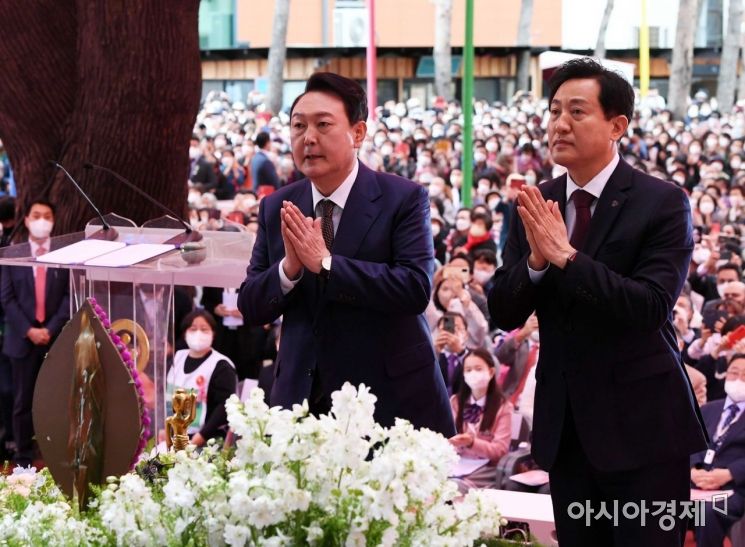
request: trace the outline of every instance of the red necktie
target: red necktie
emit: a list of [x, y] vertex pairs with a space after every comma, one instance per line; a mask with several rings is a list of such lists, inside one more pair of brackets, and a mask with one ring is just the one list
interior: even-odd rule
[[[45, 300], [46, 278], [46, 267], [42, 266], [36, 266], [35, 283], [35, 318], [39, 323], [43, 324], [45, 317]], [[42, 255], [47, 252], [41, 245], [36, 252], [37, 257]]]
[[575, 207], [575, 224], [571, 235], [570, 242], [571, 246], [578, 250], [582, 250], [587, 237], [591, 216], [591, 206], [595, 198], [592, 194], [583, 190], [579, 189], [573, 192], [570, 198], [574, 203]]

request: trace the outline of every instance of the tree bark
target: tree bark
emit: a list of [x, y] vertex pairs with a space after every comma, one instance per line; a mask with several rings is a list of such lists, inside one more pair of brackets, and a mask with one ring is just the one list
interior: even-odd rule
[[517, 56], [517, 67], [516, 84], [517, 90], [529, 91], [529, 66], [531, 57], [530, 46], [530, 32], [532, 19], [533, 5], [533, 0], [522, 0], [521, 4], [516, 46], [520, 49]]
[[606, 4], [605, 8], [599, 29], [597, 41], [594, 53], [594, 58], [601, 59], [605, 58], [606, 52], [606, 34], [609, 21], [614, 8], [614, 0], [606, 0]]
[[56, 204], [55, 235], [81, 229], [96, 214], [49, 160], [57, 160], [68, 169], [104, 213], [113, 212], [139, 223], [160, 216], [164, 213], [106, 175], [82, 170], [86, 161], [112, 168], [173, 210], [185, 212], [189, 161], [188, 146], [201, 95], [201, 69], [198, 40], [198, 0], [186, 0], [174, 3], [163, 0], [110, 0], [102, 3], [83, 0], [51, 0], [23, 3], [10, 0], [0, 0], [0, 16], [4, 22], [4, 31], [0, 37], [0, 61], [3, 67], [3, 84], [0, 88], [0, 133], [17, 180], [19, 217], [34, 199], [44, 198]]
[[283, 81], [284, 66], [286, 55], [286, 40], [289, 12], [290, 0], [275, 0], [275, 10], [273, 24], [272, 41], [268, 57], [268, 102], [270, 110], [276, 114], [281, 110], [283, 102]]
[[740, 71], [738, 87], [737, 98], [738, 101], [742, 101], [745, 100], [745, 33], [741, 33], [740, 38], [740, 50], [741, 54], [740, 61]]
[[699, 13], [699, 0], [680, 0], [676, 29], [675, 46], [672, 53], [671, 72], [669, 86], [668, 107], [676, 119], [683, 119], [686, 114], [692, 79], [693, 57], [693, 51], [695, 35]]
[[449, 101], [453, 98], [451, 44], [452, 0], [434, 0], [435, 4], [435, 43], [433, 53], [435, 69], [435, 93]]
[[743, 9], [742, 0], [730, 0], [729, 4], [727, 29], [725, 34], [717, 83], [717, 100], [720, 112], [727, 114], [731, 113], [735, 98], [735, 92], [737, 81], [737, 69], [741, 35], [741, 28], [743, 20]]

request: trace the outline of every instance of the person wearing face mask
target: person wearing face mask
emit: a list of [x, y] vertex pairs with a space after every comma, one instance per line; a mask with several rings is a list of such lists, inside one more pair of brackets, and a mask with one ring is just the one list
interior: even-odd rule
[[190, 141], [189, 156], [190, 160], [189, 183], [201, 192], [206, 192], [216, 188], [218, 182], [216, 172], [213, 165], [203, 153], [199, 138], [195, 134]]
[[447, 257], [447, 247], [445, 240], [447, 235], [446, 224], [440, 215], [438, 209], [434, 208], [431, 211], [431, 227], [434, 245], [435, 259], [441, 264], [445, 264]]
[[469, 229], [467, 240], [463, 248], [471, 257], [476, 252], [482, 250], [488, 250], [496, 253], [497, 247], [491, 235], [491, 230], [493, 223], [491, 216], [488, 214], [483, 214], [473, 213], [471, 220], [471, 225]]
[[450, 396], [459, 391], [463, 381], [463, 363], [468, 351], [467, 343], [468, 339], [466, 320], [464, 316], [456, 312], [445, 312], [437, 323], [437, 328], [433, 334], [434, 344], [443, 378]]
[[178, 388], [195, 391], [197, 395], [197, 407], [196, 418], [189, 427], [188, 433], [191, 437], [191, 443], [197, 446], [202, 446], [211, 438], [224, 437], [227, 430], [227, 418], [224, 404], [232, 394], [236, 393], [237, 379], [234, 365], [229, 358], [213, 349], [214, 338], [217, 325], [211, 314], [203, 309], [196, 309], [184, 318], [182, 325], [184, 336], [188, 349], [179, 350], [175, 353], [172, 366], [166, 375], [167, 403], [171, 400], [172, 393]]
[[458, 392], [451, 397], [451, 405], [456, 424], [457, 434], [449, 439], [461, 457], [488, 460], [485, 465], [465, 476], [456, 478], [460, 493], [465, 493], [471, 488], [479, 488], [494, 487], [495, 467], [500, 459], [507, 453], [510, 441], [513, 406], [505, 397], [495, 379], [496, 367], [492, 354], [481, 348], [471, 351], [465, 359], [463, 366], [463, 382]]
[[498, 265], [497, 254], [489, 250], [478, 250], [473, 253], [473, 279], [476, 284], [482, 288], [484, 295], [487, 295], [493, 284], [493, 277]]
[[[1, 271], [2, 281], [0, 296], [6, 320], [6, 329], [3, 342], [3, 351], [10, 359], [14, 390], [13, 431], [16, 448], [14, 462], [19, 465], [26, 466], [31, 464], [36, 455], [33, 438], [34, 433], [31, 413], [33, 394], [37, 375], [47, 352], [69, 317], [69, 270], [39, 266], [28, 268], [3, 266]], [[47, 201], [36, 200], [31, 205], [24, 219], [24, 224], [29, 233], [28, 240], [29, 254], [34, 257], [42, 255], [52, 250], [50, 235], [54, 225], [54, 206]]]
[[711, 440], [708, 450], [702, 451], [692, 455], [690, 461], [692, 486], [702, 490], [731, 490], [735, 491], [727, 498], [727, 506], [726, 515], [714, 510], [711, 502], [706, 502], [704, 514], [701, 519], [703, 525], [695, 528], [696, 544], [703, 547], [721, 546], [732, 525], [745, 515], [745, 420], [742, 416], [745, 409], [745, 354], [737, 353], [730, 358], [725, 377], [725, 397], [702, 406], [701, 411], [707, 431]]
[[487, 160], [488, 156], [486, 147], [482, 144], [475, 146], [473, 160], [474, 160], [473, 173], [473, 180], [478, 181], [481, 179], [487, 179], [491, 183], [499, 183], [499, 174], [494, 166], [489, 164]]
[[454, 250], [462, 246], [466, 243], [471, 225], [471, 212], [469, 208], [462, 208], [456, 212], [454, 227], [448, 237], [447, 244], [449, 253], [454, 254]]

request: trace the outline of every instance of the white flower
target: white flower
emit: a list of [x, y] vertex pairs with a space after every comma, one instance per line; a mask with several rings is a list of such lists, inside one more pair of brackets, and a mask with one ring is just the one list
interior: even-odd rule
[[225, 528], [224, 537], [225, 542], [229, 545], [242, 547], [246, 544], [250, 534], [249, 528], [245, 526], [228, 524]]

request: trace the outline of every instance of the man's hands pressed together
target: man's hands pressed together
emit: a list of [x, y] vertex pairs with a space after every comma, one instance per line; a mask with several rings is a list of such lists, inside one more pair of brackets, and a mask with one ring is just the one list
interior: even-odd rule
[[528, 261], [531, 269], [541, 271], [550, 263], [562, 269], [566, 266], [567, 259], [577, 251], [569, 243], [566, 226], [560, 212], [558, 203], [551, 200], [545, 201], [537, 187], [525, 187], [520, 193], [517, 210], [524, 224], [527, 239], [531, 249], [531, 253]]
[[321, 218], [314, 219], [304, 216], [297, 206], [288, 201], [284, 201], [281, 213], [282, 235], [285, 247], [285, 257], [284, 270], [289, 279], [296, 279], [303, 267], [316, 274], [320, 272], [322, 258], [329, 255], [321, 230]]

